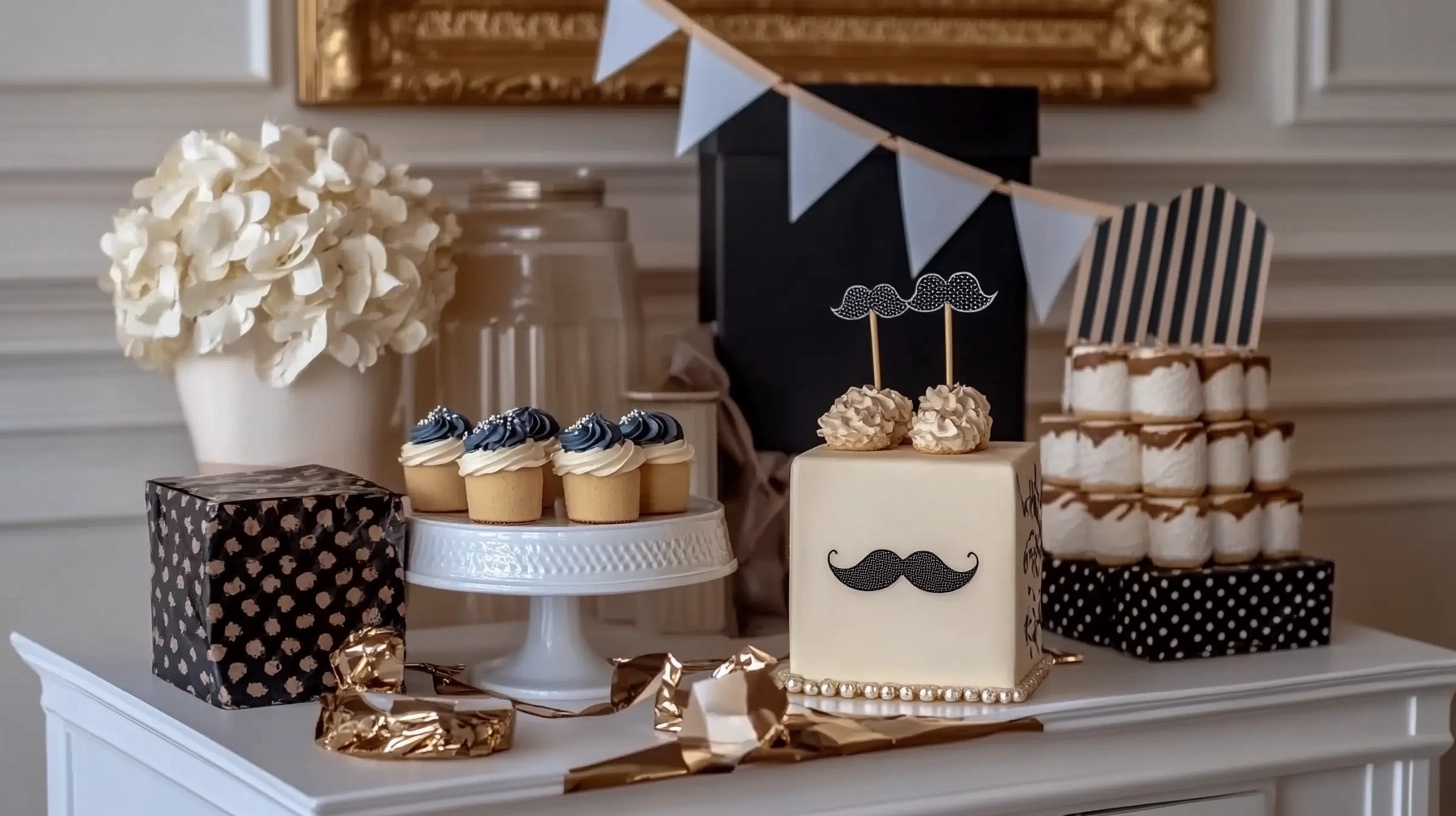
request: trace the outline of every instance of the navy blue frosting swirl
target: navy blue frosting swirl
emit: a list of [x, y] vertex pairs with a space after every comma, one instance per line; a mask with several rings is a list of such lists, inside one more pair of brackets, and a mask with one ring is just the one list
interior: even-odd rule
[[561, 427], [555, 418], [545, 411], [532, 407], [527, 406], [510, 409], [504, 416], [513, 417], [522, 423], [528, 436], [535, 441], [546, 441], [554, 438], [561, 433]]
[[424, 444], [451, 439], [464, 439], [470, 431], [470, 422], [461, 414], [443, 406], [438, 406], [433, 409], [410, 430], [409, 441], [413, 444]]
[[531, 441], [523, 423], [510, 416], [495, 415], [481, 422], [473, 429], [465, 441], [466, 452], [485, 451], [496, 451], [515, 447]]
[[638, 409], [634, 409], [621, 419], [619, 426], [624, 437], [638, 445], [654, 445], [675, 442], [683, 439], [683, 431], [679, 422], [673, 417], [665, 413], [645, 411]]
[[595, 450], [603, 450], [617, 445], [623, 442], [624, 438], [620, 428], [613, 422], [594, 412], [582, 418], [561, 433], [559, 440], [563, 451], [577, 453]]

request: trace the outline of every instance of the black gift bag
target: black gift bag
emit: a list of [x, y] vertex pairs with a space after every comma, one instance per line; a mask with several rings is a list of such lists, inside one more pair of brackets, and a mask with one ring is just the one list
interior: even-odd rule
[[[799, 453], [818, 444], [815, 419], [848, 387], [872, 381], [867, 321], [843, 321], [830, 314], [849, 285], [890, 283], [906, 298], [914, 289], [905, 247], [895, 153], [877, 147], [795, 223], [789, 221], [787, 130], [787, 101], [770, 92], [746, 108], [700, 145], [701, 218], [700, 321], [716, 324], [717, 354], [732, 379], [732, 395], [744, 412], [759, 450]], [[1010, 201], [992, 194], [922, 271], [944, 275], [969, 270], [996, 299], [991, 309], [955, 317], [955, 378], [986, 393], [994, 411], [994, 439], [1019, 440], [1023, 434], [1026, 350], [1027, 291]], [[1037, 96], [1034, 88], [807, 86], [812, 93], [896, 135], [1008, 179], [1028, 183], [1037, 146]], [[884, 383], [913, 399], [944, 380], [943, 326], [939, 315], [912, 313], [879, 322]]]

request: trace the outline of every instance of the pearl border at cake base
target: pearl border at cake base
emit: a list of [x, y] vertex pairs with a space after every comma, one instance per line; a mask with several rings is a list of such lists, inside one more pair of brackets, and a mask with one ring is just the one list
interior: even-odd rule
[[792, 672], [792, 664], [780, 668], [777, 675], [788, 693], [812, 696], [876, 699], [889, 701], [897, 699], [904, 702], [982, 703], [987, 705], [1021, 703], [1032, 697], [1057, 660], [1050, 655], [1043, 655], [1014, 688], [980, 688], [968, 686], [950, 686], [809, 679]]
[[331, 466], [397, 490], [403, 487], [395, 459], [402, 430], [394, 421], [400, 393], [401, 356], [387, 353], [362, 373], [325, 356], [315, 359], [288, 388], [275, 388], [257, 377], [253, 357], [239, 354], [192, 355], [176, 361], [175, 383], [200, 473], [211, 474], [308, 464]]

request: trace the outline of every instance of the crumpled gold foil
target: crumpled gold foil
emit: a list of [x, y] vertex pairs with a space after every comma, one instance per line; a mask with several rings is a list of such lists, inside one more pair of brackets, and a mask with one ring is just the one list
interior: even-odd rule
[[439, 700], [401, 695], [383, 695], [368, 692], [348, 691], [322, 697], [320, 718], [316, 730], [316, 741], [325, 748], [350, 755], [401, 759], [479, 757], [509, 749], [513, 740], [516, 712], [509, 704], [497, 703], [492, 708], [480, 709], [467, 700]]
[[1067, 652], [1062, 650], [1049, 647], [1043, 647], [1043, 653], [1053, 658], [1054, 665], [1068, 665], [1082, 663], [1084, 660], [1084, 655], [1077, 653]]
[[516, 713], [512, 706], [498, 703], [487, 707], [464, 700], [440, 700], [404, 695], [404, 641], [396, 630], [371, 626], [352, 633], [329, 657], [338, 682], [339, 692], [323, 696], [314, 739], [325, 748], [350, 755], [389, 758], [440, 758], [485, 756], [511, 747]]
[[730, 772], [741, 764], [756, 762], [794, 762], [851, 755], [901, 747], [924, 746], [972, 739], [1002, 732], [1040, 732], [1044, 726], [1032, 717], [994, 723], [969, 722], [958, 719], [897, 716], [881, 717], [854, 717], [789, 706], [788, 696], [771, 671], [778, 661], [751, 647], [721, 663], [710, 677], [697, 681], [688, 690], [677, 740], [569, 771], [564, 782], [565, 792], [570, 793], [707, 772]]
[[[458, 678], [464, 667], [404, 662], [403, 640], [392, 630], [373, 628], [355, 633], [334, 654], [331, 661], [339, 675], [340, 692], [324, 696], [315, 739], [324, 748], [357, 756], [400, 759], [484, 756], [510, 748], [516, 713], [548, 718], [607, 716], [654, 698], [654, 729], [677, 733], [677, 740], [568, 771], [563, 788], [568, 793], [709, 772], [728, 772], [748, 762], [792, 762], [972, 739], [1004, 731], [1040, 732], [1043, 725], [1031, 717], [991, 724], [954, 719], [910, 717], [855, 717], [793, 707], [773, 671], [779, 660], [750, 646], [724, 660], [682, 662], [667, 652], [615, 660], [610, 700], [576, 712], [519, 701], [468, 685]], [[400, 694], [405, 668], [430, 673], [438, 698], [417, 697]], [[683, 682], [689, 675], [711, 673], [690, 686]]]
[[363, 691], [402, 692], [404, 685], [404, 640], [395, 630], [381, 627], [369, 627], [353, 632], [329, 657], [341, 691]]

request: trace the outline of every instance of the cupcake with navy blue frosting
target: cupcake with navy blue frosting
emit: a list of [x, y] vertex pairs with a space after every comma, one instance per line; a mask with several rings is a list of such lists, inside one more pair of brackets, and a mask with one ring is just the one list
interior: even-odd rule
[[467, 502], [464, 482], [458, 471], [457, 462], [465, 451], [465, 439], [472, 425], [464, 416], [442, 405], [433, 409], [411, 429], [408, 442], [400, 449], [399, 461], [403, 467], [406, 488], [414, 512], [459, 512], [465, 510]]
[[618, 425], [597, 413], [591, 413], [561, 432], [558, 439], [561, 447], [552, 457], [553, 471], [562, 478], [566, 513], [570, 520], [591, 523], [610, 523], [634, 521], [640, 516], [641, 470], [646, 458], [642, 449], [624, 436]]
[[[562, 428], [551, 414], [533, 407], [525, 406], [511, 409], [503, 414], [521, 421], [529, 437], [542, 444], [548, 457], [560, 449], [558, 438]], [[561, 495], [561, 478], [548, 468], [544, 470], [545, 478], [543, 489], [543, 509], [553, 508], [556, 499]]]
[[667, 514], [684, 512], [688, 507], [691, 470], [691, 462], [695, 454], [695, 448], [685, 440], [683, 430], [679, 422], [669, 414], [633, 409], [618, 424], [624, 438], [636, 444], [643, 452], [645, 459], [642, 469], [641, 486], [641, 513], [646, 514]]
[[545, 445], [531, 437], [526, 423], [516, 416], [497, 415], [484, 420], [473, 429], [465, 440], [466, 453], [459, 459], [459, 471], [464, 480], [468, 502], [468, 514], [473, 522], [501, 524], [533, 522], [541, 518], [544, 471], [549, 460]]

